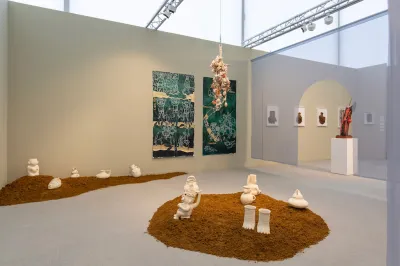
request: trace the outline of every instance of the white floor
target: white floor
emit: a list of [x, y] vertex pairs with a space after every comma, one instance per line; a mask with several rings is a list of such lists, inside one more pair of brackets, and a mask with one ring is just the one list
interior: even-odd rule
[[[356, 175], [364, 177], [373, 178], [383, 180], [387, 179], [387, 160], [359, 160], [359, 170]], [[330, 168], [331, 162], [330, 160], [320, 160], [322, 161], [300, 162], [299, 165], [300, 167], [330, 172]]]
[[[172, 179], [156, 181], [137, 185], [128, 185], [103, 189], [67, 199], [6, 207], [0, 207], [0, 266], [151, 266], [155, 265], [176, 266], [181, 265], [234, 266], [255, 265], [254, 262], [250, 262], [224, 258], [167, 247], [146, 234], [148, 223], [156, 209], [166, 201], [176, 197], [182, 192], [185, 176]], [[203, 193], [233, 193], [241, 190], [249, 173], [257, 173], [259, 185], [263, 192], [278, 199], [287, 200], [298, 187], [310, 203], [310, 208], [325, 219], [331, 230], [331, 234], [323, 241], [291, 259], [280, 262], [261, 263], [257, 265], [296, 266], [380, 266], [385, 265], [386, 241], [386, 186], [384, 181], [350, 176], [341, 176], [319, 171], [271, 163], [263, 168], [200, 173], [196, 175]]]

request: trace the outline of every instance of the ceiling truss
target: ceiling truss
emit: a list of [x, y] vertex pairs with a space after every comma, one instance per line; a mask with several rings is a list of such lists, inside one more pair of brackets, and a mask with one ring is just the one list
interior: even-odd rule
[[182, 0], [166, 0], [161, 6], [157, 12], [150, 21], [147, 25], [146, 28], [157, 30], [172, 14], [176, 12], [177, 7], [184, 1]]

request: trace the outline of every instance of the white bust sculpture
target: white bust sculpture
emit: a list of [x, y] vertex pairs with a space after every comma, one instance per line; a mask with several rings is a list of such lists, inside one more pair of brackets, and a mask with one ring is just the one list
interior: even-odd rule
[[247, 180], [247, 185], [250, 189], [252, 194], [256, 196], [260, 194], [261, 194], [261, 190], [259, 188], [257, 184], [257, 179], [255, 174], [249, 174]]
[[27, 169], [28, 176], [38, 176], [39, 174], [39, 163], [38, 159], [34, 158], [33, 159], [29, 159]]
[[[198, 193], [192, 192], [185, 192], [182, 196], [182, 202], [178, 204], [178, 209], [176, 213], [173, 218], [177, 220], [182, 219], [189, 219], [191, 216], [193, 209], [197, 207], [199, 205], [201, 198], [201, 191], [196, 192]], [[197, 194], [197, 199], [196, 203], [194, 203], [196, 196]]]
[[48, 188], [49, 190], [54, 189], [61, 187], [62, 183], [60, 178], [53, 178], [48, 185]]
[[77, 178], [80, 177], [79, 173], [77, 169], [78, 168], [73, 168], [71, 172], [71, 176], [69, 177], [73, 178]]
[[133, 164], [133, 165], [130, 166], [129, 169], [130, 167], [130, 171], [129, 175], [135, 177], [140, 177], [141, 175], [141, 171], [139, 167]]
[[288, 201], [289, 205], [295, 208], [300, 208], [298, 209], [306, 208], [308, 207], [308, 203], [304, 198], [300, 191], [297, 189], [292, 196]]
[[97, 174], [96, 177], [101, 179], [105, 179], [110, 177], [111, 175], [111, 170], [100, 170], [100, 173]]
[[184, 192], [193, 192], [197, 193], [199, 191], [199, 187], [196, 180], [195, 176], [189, 176], [186, 181], [186, 184], [184, 186]]

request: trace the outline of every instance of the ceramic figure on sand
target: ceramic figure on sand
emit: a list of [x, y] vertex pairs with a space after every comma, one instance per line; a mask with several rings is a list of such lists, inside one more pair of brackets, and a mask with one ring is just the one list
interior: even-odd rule
[[39, 163], [38, 159], [34, 158], [33, 159], [29, 159], [28, 162], [27, 170], [28, 176], [38, 176], [39, 174]]
[[256, 196], [260, 194], [261, 194], [261, 190], [259, 188], [257, 184], [257, 179], [255, 174], [249, 174], [247, 180], [247, 186], [251, 189], [251, 193]]
[[288, 200], [289, 205], [295, 208], [300, 208], [300, 209], [309, 207], [308, 206], [308, 202], [303, 198], [303, 196], [299, 190], [297, 189], [294, 193], [292, 197]]
[[252, 229], [252, 231], [255, 227], [255, 215], [256, 207], [251, 205], [246, 205], [244, 206], [245, 212], [244, 217], [243, 228], [246, 229]]
[[49, 190], [54, 189], [61, 187], [62, 183], [60, 178], [53, 178], [48, 185], [48, 188]]
[[257, 226], [257, 232], [260, 233], [266, 234], [270, 234], [270, 215], [271, 211], [267, 209], [259, 209], [259, 220]]
[[130, 166], [129, 169], [130, 167], [130, 171], [129, 175], [135, 177], [140, 177], [141, 175], [141, 171], [139, 167], [133, 164], [133, 165]]
[[79, 178], [80, 176], [78, 171], [77, 168], [72, 168], [71, 175], [70, 177], [73, 178]]
[[111, 175], [111, 170], [100, 170], [100, 173], [96, 175], [97, 178], [104, 179], [109, 178]]
[[243, 186], [244, 190], [240, 198], [241, 202], [243, 205], [247, 205], [251, 204], [256, 200], [256, 196], [252, 194], [251, 189], [250, 187], [246, 185], [247, 186]]
[[[182, 219], [189, 219], [191, 216], [192, 212], [194, 208], [198, 207], [199, 204], [201, 199], [201, 191], [198, 191], [198, 193], [192, 192], [185, 192], [182, 197], [182, 202], [178, 204], [178, 209], [176, 213], [173, 218], [177, 220]], [[194, 203], [196, 196], [197, 194], [197, 199], [196, 203]]]
[[196, 180], [195, 176], [189, 176], [186, 181], [186, 184], [184, 186], [184, 192], [193, 192], [197, 193], [199, 191], [199, 187]]

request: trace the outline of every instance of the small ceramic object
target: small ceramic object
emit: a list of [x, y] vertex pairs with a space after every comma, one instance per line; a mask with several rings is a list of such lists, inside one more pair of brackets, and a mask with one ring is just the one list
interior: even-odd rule
[[256, 200], [256, 196], [251, 193], [251, 191], [250, 187], [246, 185], [247, 186], [243, 186], [244, 190], [240, 198], [242, 204], [244, 205], [248, 205], [252, 203]]
[[130, 176], [136, 177], [140, 177], [141, 175], [141, 171], [139, 167], [133, 164], [134, 165], [132, 165], [128, 168], [130, 168]]
[[79, 178], [80, 176], [78, 171], [77, 168], [73, 168], [71, 172], [71, 176], [69, 177], [74, 178]]
[[[182, 196], [182, 202], [178, 204], [178, 209], [176, 213], [173, 218], [177, 220], [182, 219], [189, 219], [191, 216], [193, 209], [195, 209], [199, 205], [201, 198], [201, 193], [200, 191], [196, 193], [194, 192], [185, 192]], [[197, 199], [196, 203], [194, 203], [196, 196], [197, 194]]]
[[247, 186], [251, 189], [251, 193], [256, 196], [260, 194], [261, 194], [261, 190], [259, 188], [257, 184], [257, 179], [255, 174], [249, 174], [247, 180]]
[[249, 229], [253, 230], [255, 227], [255, 213], [256, 207], [251, 205], [246, 205], [244, 206], [245, 212], [244, 217], [243, 228], [245, 229]]
[[288, 200], [289, 205], [295, 208], [303, 209], [308, 207], [308, 203], [304, 198], [300, 191], [297, 189], [294, 193], [292, 197]]
[[100, 173], [96, 175], [97, 178], [104, 179], [109, 178], [111, 175], [111, 170], [100, 170]]
[[27, 172], [28, 176], [38, 176], [39, 174], [39, 163], [38, 159], [34, 158], [28, 160]]
[[186, 184], [184, 186], [184, 192], [191, 192], [198, 193], [196, 192], [200, 191], [195, 176], [189, 176], [186, 181]]
[[257, 232], [260, 233], [266, 234], [270, 234], [270, 215], [271, 211], [267, 209], [259, 209], [259, 220], [257, 226]]
[[54, 189], [61, 187], [62, 183], [60, 178], [53, 178], [48, 185], [48, 188], [49, 190]]

